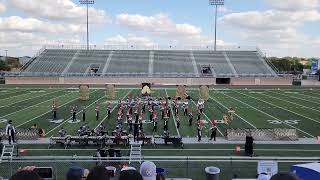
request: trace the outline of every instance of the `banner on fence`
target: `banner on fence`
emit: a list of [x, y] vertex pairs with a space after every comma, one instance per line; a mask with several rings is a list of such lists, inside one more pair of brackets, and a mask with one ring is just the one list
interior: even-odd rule
[[293, 141], [298, 140], [298, 137], [296, 129], [285, 129], [281, 128], [269, 129], [254, 129], [236, 128], [232, 128], [230, 129], [226, 129], [226, 136], [227, 140], [234, 141], [245, 141], [247, 135], [248, 136], [252, 136], [254, 140], [265, 141], [271, 141], [275, 140], [282, 141]]
[[[15, 134], [15, 138], [19, 140], [36, 140], [38, 138], [38, 134], [37, 129], [25, 128], [15, 128], [16, 132]], [[8, 138], [5, 131], [5, 128], [0, 128], [0, 136], [2, 139], [6, 139]]]
[[314, 58], [312, 59], [311, 68], [311, 74], [316, 74], [319, 68], [319, 60]]

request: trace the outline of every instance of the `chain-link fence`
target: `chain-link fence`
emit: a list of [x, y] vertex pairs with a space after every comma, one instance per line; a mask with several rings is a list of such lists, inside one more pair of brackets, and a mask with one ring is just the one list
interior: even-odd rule
[[[319, 158], [261, 158], [253, 157], [255, 158], [233, 157], [184, 157], [149, 157], [147, 158], [143, 158], [143, 161], [151, 161], [155, 163], [157, 167], [165, 169], [165, 177], [170, 178], [187, 178], [195, 180], [206, 180], [206, 175], [204, 169], [209, 166], [214, 166], [220, 168], [221, 171], [220, 176], [220, 180], [229, 180], [235, 178], [255, 178], [257, 173], [257, 162], [263, 160], [274, 161], [278, 162], [279, 171], [284, 172], [290, 171], [290, 165], [319, 161]], [[53, 179], [58, 180], [66, 179], [66, 175], [70, 167], [76, 165], [89, 170], [99, 164], [106, 166], [111, 166], [117, 169], [114, 179], [117, 179], [122, 163], [129, 163], [129, 157], [98, 160], [93, 158], [79, 158], [81, 157], [68, 158], [58, 157], [48, 158], [32, 157], [34, 158], [12, 159], [14, 160], [2, 161], [0, 164], [0, 174], [4, 179], [8, 179], [10, 177], [21, 167], [29, 166], [44, 167], [52, 167], [53, 171]], [[131, 162], [129, 165], [139, 170], [140, 166], [140, 162]]]

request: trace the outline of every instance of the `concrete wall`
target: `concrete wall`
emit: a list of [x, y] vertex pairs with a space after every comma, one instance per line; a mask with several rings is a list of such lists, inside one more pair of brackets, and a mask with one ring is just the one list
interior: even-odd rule
[[[17, 84], [48, 85], [77, 85], [81, 84], [94, 85], [115, 84], [124, 85], [140, 85], [143, 83], [151, 83], [154, 85], [185, 85], [189, 86], [200, 85], [216, 85], [216, 78], [146, 78], [138, 78], [134, 77], [130, 78], [126, 77], [6, 77], [6, 84]], [[248, 85], [248, 86], [261, 85], [292, 85], [292, 78], [263, 78], [247, 77], [245, 78], [231, 78], [230, 84], [235, 86], [239, 85], [243, 86]]]

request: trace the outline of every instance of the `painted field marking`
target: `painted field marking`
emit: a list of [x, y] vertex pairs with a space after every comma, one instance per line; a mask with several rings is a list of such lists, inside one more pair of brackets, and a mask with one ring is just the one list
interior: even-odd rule
[[[242, 102], [242, 103], [247, 105], [256, 110], [257, 111], [258, 111], [274, 119], [278, 120], [282, 121], [281, 120], [265, 112], [250, 105], [246, 103], [239, 100], [236, 101]], [[306, 134], [311, 137], [315, 137], [314, 136], [296, 127], [289, 124], [285, 124], [293, 128], [298, 130], [299, 131], [304, 133], [305, 134]], [[264, 101], [254, 97], [251, 98], [253, 98], [257, 100], [261, 101], [268, 104], [268, 102]], [[249, 96], [245, 94], [238, 92], [239, 93], [249, 97], [250, 97], [252, 96]], [[235, 98], [234, 98], [235, 100], [237, 99]]]
[[311, 118], [305, 116], [300, 114], [287, 109], [282, 107], [269, 102], [268, 102], [256, 97], [250, 96], [246, 94], [238, 92], [239, 93], [249, 97], [251, 97], [258, 100], [266, 103], [276, 107], [284, 110], [291, 113], [295, 114], [299, 116], [310, 120], [320, 124], [320, 122]]
[[[243, 121], [250, 125], [252, 127], [256, 129], [258, 128], [246, 120], [236, 113], [233, 114], [235, 115]], [[220, 102], [217, 100], [213, 98], [209, 95], [209, 98], [213, 100], [221, 106], [223, 107], [227, 110], [229, 110], [229, 108], [228, 108]]]
[[[180, 134], [179, 131], [177, 127], [175, 116], [174, 116], [171, 104], [170, 105], [170, 109], [174, 122], [177, 132], [177, 133], [180, 138]], [[167, 98], [168, 96], [167, 91], [165, 88], [165, 92]]]
[[[61, 126], [67, 122], [73, 117], [71, 116], [64, 121], [58, 125], [56, 126], [52, 129], [46, 133], [46, 136]], [[98, 101], [104, 98], [104, 96], [101, 97], [93, 102], [84, 108], [87, 109], [88, 109], [88, 108], [96, 103], [96, 101]], [[80, 111], [76, 113], [76, 115], [80, 114], [82, 111]], [[94, 91], [95, 92], [98, 90]]]
[[[30, 108], [35, 107], [36, 107], [40, 104], [44, 103], [48, 101], [49, 101], [53, 100], [51, 99], [44, 101], [34, 105], [30, 106], [27, 107], [17, 111], [13, 112], [1, 117], [0, 118], [3, 118], [17, 113]], [[55, 97], [58, 98], [63, 97], [69, 95], [69, 93], [67, 94], [62, 95]]]
[[291, 124], [295, 125], [300, 124], [298, 123], [302, 120], [267, 120], [269, 123], [274, 124], [280, 125], [281, 124]]
[[[106, 115], [99, 123], [95, 128], [94, 130], [96, 130], [108, 117], [108, 115]], [[122, 97], [121, 101], [125, 99], [132, 91], [132, 88], [129, 92], [128, 90], [128, 93]], [[111, 109], [110, 114], [114, 111], [117, 106], [118, 108], [118, 105], [116, 105]]]

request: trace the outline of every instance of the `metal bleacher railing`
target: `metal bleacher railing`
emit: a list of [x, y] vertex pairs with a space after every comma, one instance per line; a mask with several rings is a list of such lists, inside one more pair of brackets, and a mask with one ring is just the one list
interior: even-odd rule
[[[252, 178], [254, 179], [257, 173], [257, 163], [260, 161], [276, 161], [278, 164], [278, 169], [282, 172], [290, 170], [291, 165], [305, 163], [316, 162], [320, 160], [320, 157], [254, 157], [232, 156], [142, 156], [142, 161], [151, 161], [155, 163], [157, 167], [165, 169], [165, 178], [187, 178], [195, 180], [206, 179], [204, 169], [209, 166], [213, 166], [221, 168], [220, 179], [225, 180], [230, 180], [236, 176], [239, 178]], [[107, 158], [96, 158], [88, 156], [45, 156], [24, 156], [20, 157], [13, 157], [13, 159], [3, 160], [0, 165], [0, 176], [6, 179], [12, 176], [16, 172], [19, 167], [29, 166], [46, 167], [52, 167], [53, 171], [53, 180], [65, 179], [69, 167], [76, 165], [89, 170], [98, 164], [115, 167], [116, 169], [115, 177], [118, 177], [121, 164], [128, 164], [130, 160], [130, 157]], [[138, 171], [140, 167], [140, 159], [136, 160], [131, 160], [129, 166], [135, 167]]]

